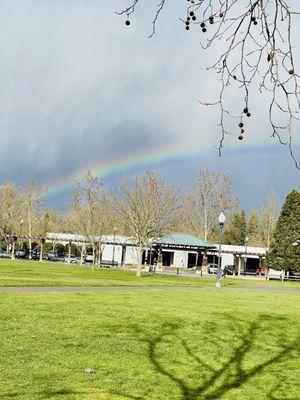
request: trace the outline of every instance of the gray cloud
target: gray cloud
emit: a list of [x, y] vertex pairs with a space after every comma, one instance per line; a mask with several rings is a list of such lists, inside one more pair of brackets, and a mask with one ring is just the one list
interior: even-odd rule
[[[211, 158], [215, 158], [214, 147], [218, 142], [217, 111], [204, 109], [197, 104], [197, 99], [214, 99], [217, 93], [215, 74], [207, 74], [206, 67], [213, 60], [212, 55], [206, 55], [199, 46], [199, 35], [195, 30], [187, 33], [177, 19], [184, 14], [184, 6], [170, 5], [168, 16], [162, 15], [157, 36], [150, 40], [146, 38], [151, 29], [150, 5], [145, 3], [145, 7], [135, 16], [130, 28], [125, 27], [123, 19], [115, 15], [114, 11], [121, 8], [128, 1], [100, 2], [96, 0], [42, 0], [0, 0], [0, 133], [1, 181], [12, 180], [22, 183], [30, 176], [46, 181], [55, 180], [55, 176], [72, 176], [72, 172], [101, 159], [105, 160], [139, 151], [150, 146], [181, 144], [186, 148], [206, 150]], [[270, 139], [267, 124], [264, 120], [263, 98], [258, 98], [256, 109], [258, 120], [253, 120], [249, 126], [250, 133], [244, 146], [267, 143]], [[227, 142], [228, 148], [239, 145], [236, 139], [229, 137]], [[232, 95], [230, 102], [239, 106], [240, 98]]]

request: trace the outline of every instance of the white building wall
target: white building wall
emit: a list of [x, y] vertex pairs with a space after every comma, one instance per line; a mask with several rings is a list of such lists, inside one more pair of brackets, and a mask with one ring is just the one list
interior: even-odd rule
[[234, 258], [233, 254], [224, 253], [223, 255], [221, 252], [222, 256], [221, 268], [225, 267], [227, 265], [234, 265]]
[[188, 251], [182, 251], [176, 250], [178, 251], [174, 251], [174, 262], [173, 266], [177, 268], [187, 268], [188, 262]]
[[124, 259], [125, 264], [138, 264], [138, 248], [134, 246], [126, 246], [125, 261]]
[[102, 248], [102, 260], [109, 261], [113, 261], [113, 258], [114, 258], [114, 261], [119, 263], [120, 264], [122, 260], [122, 246], [120, 245], [115, 245], [115, 252], [114, 257], [113, 256], [113, 245], [104, 245]]

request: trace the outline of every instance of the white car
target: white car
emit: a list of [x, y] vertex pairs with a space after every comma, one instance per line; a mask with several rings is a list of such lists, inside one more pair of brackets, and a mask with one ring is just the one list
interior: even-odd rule
[[[77, 264], [77, 257], [73, 254], [71, 254], [70, 257], [70, 263], [73, 264]], [[69, 263], [69, 258], [67, 255], [64, 259], [65, 264], [66, 263]]]
[[218, 264], [210, 264], [208, 267], [208, 273], [211, 274], [217, 274], [218, 270]]
[[283, 271], [280, 271], [269, 268], [268, 273], [268, 279], [273, 279], [282, 280]]
[[93, 254], [91, 253], [87, 253], [85, 256], [84, 261], [89, 263], [93, 263], [94, 259]]

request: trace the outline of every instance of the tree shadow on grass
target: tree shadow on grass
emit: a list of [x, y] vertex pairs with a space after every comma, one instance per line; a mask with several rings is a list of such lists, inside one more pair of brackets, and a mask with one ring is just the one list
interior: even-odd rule
[[[274, 367], [292, 357], [295, 350], [299, 350], [299, 337], [289, 341], [286, 338], [286, 325], [291, 322], [284, 318], [262, 315], [253, 321], [249, 322], [226, 315], [228, 329], [233, 331], [236, 339], [229, 343], [225, 343], [221, 333], [216, 334], [216, 323], [207, 324], [206, 328], [210, 333], [205, 339], [206, 345], [219, 349], [221, 355], [213, 362], [209, 363], [201, 354], [201, 338], [196, 350], [191, 338], [179, 338], [183, 335], [180, 330], [184, 323], [171, 321], [162, 324], [155, 334], [150, 334], [142, 330], [140, 326], [132, 326], [133, 334], [146, 344], [148, 358], [155, 372], [161, 375], [171, 382], [178, 393], [175, 399], [188, 400], [213, 400], [220, 399], [231, 390], [241, 388], [251, 379], [271, 369], [274, 376]], [[179, 347], [179, 354], [183, 355], [181, 363], [191, 373], [199, 372], [196, 384], [190, 384], [189, 373], [184, 376], [179, 369], [173, 366], [178, 362], [178, 355], [173, 359], [163, 353], [166, 346], [175, 345]], [[256, 355], [257, 347], [264, 346], [265, 335], [272, 336], [273, 343], [268, 351], [264, 350], [262, 357]], [[128, 394], [113, 392], [124, 398], [135, 400], [147, 399], [147, 394], [139, 397]], [[227, 358], [222, 346], [231, 344], [232, 348]], [[274, 390], [264, 394], [266, 399], [275, 400]], [[169, 393], [165, 393], [166, 400]], [[190, 366], [187, 360], [191, 360]], [[224, 318], [224, 314], [219, 318]]]
[[16, 391], [9, 393], [0, 394], [0, 399], [6, 400], [11, 399], [19, 399], [24, 396], [30, 396], [30, 398], [35, 399], [50, 399], [54, 397], [62, 397], [70, 395], [77, 395], [81, 397], [83, 393], [69, 389], [65, 388], [55, 390], [47, 389], [41, 391], [28, 393], [28, 392], [21, 393], [20, 391], [16, 392]]

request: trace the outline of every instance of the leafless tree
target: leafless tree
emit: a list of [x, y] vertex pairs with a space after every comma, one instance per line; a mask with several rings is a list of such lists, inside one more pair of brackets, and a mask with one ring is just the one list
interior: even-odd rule
[[1, 235], [5, 242], [7, 246], [12, 245], [12, 254], [11, 256], [13, 260], [15, 256], [15, 248], [17, 229], [21, 214], [21, 203], [20, 190], [15, 184], [11, 183], [6, 183], [0, 186], [0, 231]]
[[[202, 36], [202, 48], [206, 50], [210, 49], [217, 54], [215, 61], [207, 70], [213, 69], [217, 74], [220, 86], [217, 97], [211, 101], [201, 101], [202, 105], [219, 107], [221, 133], [219, 147], [219, 155], [221, 153], [226, 135], [237, 135], [238, 139], [242, 140], [247, 132], [247, 119], [252, 116], [255, 101], [258, 93], [264, 93], [264, 101], [268, 103], [271, 135], [278, 139], [280, 143], [287, 145], [297, 168], [300, 168], [293, 151], [293, 126], [299, 119], [300, 102], [299, 97], [299, 74], [295, 64], [294, 44], [299, 40], [293, 37], [293, 28], [297, 23], [295, 17], [299, 16], [300, 12], [292, 8], [290, 4], [298, 4], [292, 0], [187, 0], [182, 0], [187, 4], [185, 17], [180, 19], [186, 30], [197, 29]], [[126, 24], [130, 25], [133, 15], [138, 7], [143, 5], [141, 0], [128, 0], [128, 7], [116, 13], [126, 17]], [[155, 33], [158, 20], [162, 12], [170, 2], [166, 0], [160, 0], [157, 6], [152, 23], [151, 38]], [[234, 106], [229, 104], [233, 89], [238, 91], [240, 99], [236, 99]], [[218, 54], [219, 43], [223, 50]], [[232, 130], [232, 122], [236, 128]]]
[[149, 246], [149, 241], [162, 236], [169, 232], [175, 211], [180, 207], [179, 202], [179, 196], [172, 188], [157, 177], [152, 171], [148, 171], [142, 176], [135, 179], [134, 182], [124, 181], [120, 183], [119, 187], [120, 195], [114, 197], [114, 207], [121, 220], [126, 224], [129, 233], [137, 247], [138, 255], [138, 265], [137, 276], [141, 276], [143, 250]]
[[276, 225], [278, 214], [278, 197], [275, 193], [271, 193], [266, 203], [263, 207], [261, 214], [261, 233], [263, 244], [268, 248], [270, 248], [271, 243]]
[[42, 186], [39, 182], [30, 179], [26, 184], [24, 189], [23, 198], [23, 207], [22, 214], [24, 221], [24, 231], [27, 231], [28, 242], [29, 246], [29, 259], [32, 255], [32, 244], [33, 240], [39, 238], [41, 241], [40, 235], [41, 227], [43, 223], [45, 212], [45, 203], [47, 196], [46, 190]]
[[97, 177], [93, 176], [89, 170], [81, 181], [74, 183], [76, 184], [75, 188], [72, 192], [73, 201], [69, 217], [70, 223], [73, 229], [73, 232], [84, 235], [87, 241], [93, 249], [93, 264], [96, 264], [96, 256], [100, 262], [104, 238], [103, 234], [107, 234], [109, 224], [106, 197], [102, 181]]
[[260, 214], [258, 210], [257, 209], [253, 209], [250, 213], [249, 220], [247, 224], [247, 230], [248, 242], [249, 246], [262, 246], [263, 244], [262, 231], [262, 219]]
[[217, 223], [219, 214], [223, 212], [228, 215], [237, 207], [238, 200], [236, 196], [233, 195], [231, 187], [231, 180], [229, 175], [230, 174], [207, 169], [198, 170], [195, 182], [192, 188], [192, 192], [187, 196], [185, 209], [186, 219], [189, 228], [195, 235], [204, 239], [204, 240], [208, 240]]

